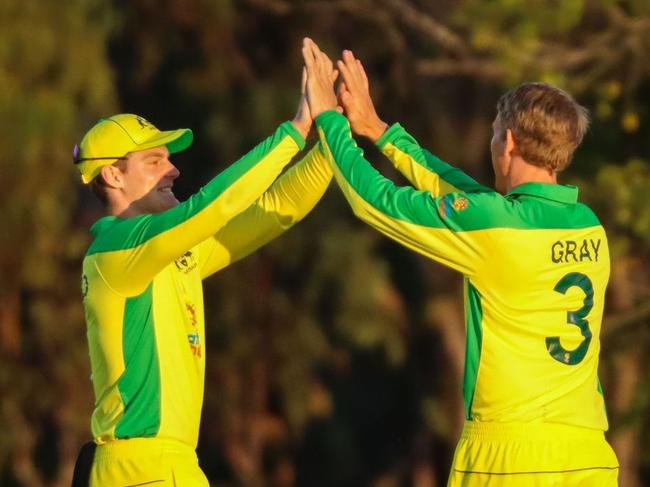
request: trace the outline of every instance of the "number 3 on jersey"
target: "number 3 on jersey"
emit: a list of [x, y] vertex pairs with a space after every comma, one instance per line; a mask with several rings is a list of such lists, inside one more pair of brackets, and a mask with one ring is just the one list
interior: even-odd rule
[[585, 294], [582, 308], [576, 311], [567, 311], [567, 323], [578, 326], [584, 339], [576, 349], [569, 351], [563, 348], [560, 342], [560, 337], [546, 337], [546, 347], [550, 355], [556, 360], [564, 364], [571, 365], [575, 365], [581, 362], [584, 358], [591, 342], [592, 336], [588, 321], [586, 319], [593, 306], [593, 298], [594, 294], [592, 282], [586, 275], [576, 272], [565, 275], [556, 285], [553, 290], [565, 295], [568, 289], [575, 286], [580, 288]]

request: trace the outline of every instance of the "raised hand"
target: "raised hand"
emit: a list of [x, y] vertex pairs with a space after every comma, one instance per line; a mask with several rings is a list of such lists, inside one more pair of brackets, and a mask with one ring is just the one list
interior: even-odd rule
[[328, 110], [337, 110], [337, 98], [334, 89], [334, 82], [338, 73], [333, 67], [333, 63], [318, 47], [310, 38], [304, 38], [302, 52], [307, 74], [306, 92], [306, 96], [312, 118], [316, 118], [321, 113]]
[[292, 122], [294, 126], [300, 133], [306, 139], [310, 131], [313, 122], [306, 96], [306, 91], [307, 73], [305, 68], [303, 68], [301, 86], [301, 96], [296, 114]]
[[375, 142], [385, 131], [388, 125], [379, 118], [377, 114], [369, 92], [369, 82], [361, 61], [355, 58], [351, 50], [343, 50], [343, 60], [336, 61], [343, 80], [339, 86], [338, 98], [344, 109], [352, 130], [358, 135], [365, 136]]

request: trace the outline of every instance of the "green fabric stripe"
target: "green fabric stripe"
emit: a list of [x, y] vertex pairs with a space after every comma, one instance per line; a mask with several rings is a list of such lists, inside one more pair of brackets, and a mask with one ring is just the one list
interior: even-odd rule
[[400, 151], [414, 159], [417, 163], [428, 171], [436, 174], [447, 183], [464, 192], [495, 192], [492, 188], [487, 187], [480, 184], [461, 170], [448, 164], [421, 147], [414, 137], [412, 137], [398, 122], [387, 130], [377, 142], [378, 147], [383, 150], [387, 144], [392, 144]]
[[603, 396], [603, 410], [606, 417], [608, 416], [607, 407], [607, 406], [604, 400], [604, 392], [599, 377], [598, 379], [597, 390], [600, 395]]
[[[251, 169], [289, 136], [304, 146], [304, 140], [290, 122], [284, 122], [273, 135], [258, 145], [247, 154], [215, 177], [205, 186], [186, 201], [165, 212], [154, 215], [150, 214], [137, 216], [126, 220], [115, 217], [105, 217], [96, 222], [91, 231], [98, 236], [90, 246], [87, 255], [103, 252], [107, 252], [134, 248], [189, 219], [204, 209], [240, 178]], [[101, 231], [110, 226], [112, 230], [108, 233]]]
[[[399, 187], [376, 171], [363, 157], [363, 153], [352, 138], [347, 119], [335, 111], [327, 111], [317, 117], [317, 123], [325, 138], [324, 142], [347, 182], [362, 199], [377, 210], [392, 218], [409, 223], [432, 228], [447, 228], [455, 232], [501, 228], [524, 229], [575, 229], [599, 226], [600, 222], [589, 208], [580, 204], [568, 205], [529, 195], [519, 194], [503, 196], [495, 192], [473, 193], [453, 193], [434, 199], [428, 191], [419, 191], [410, 186]], [[459, 198], [467, 199], [466, 208], [455, 211], [453, 202]]]
[[472, 420], [472, 411], [471, 411], [476, 385], [482, 345], [482, 310], [480, 294], [478, 292], [467, 279], [465, 279], [466, 291], [466, 301], [465, 305], [466, 313], [466, 344], [465, 365], [463, 387], [463, 392], [465, 408], [465, 416], [467, 420]]
[[389, 143], [394, 143], [395, 138], [406, 132], [404, 128], [398, 123], [394, 123], [389, 127], [375, 143], [375, 146], [381, 151], [383, 151], [385, 145]]
[[123, 416], [119, 421], [115, 430], [116, 438], [147, 437], [155, 436], [159, 430], [161, 417], [161, 407], [160, 374], [153, 316], [152, 283], [141, 295], [126, 299], [123, 327], [123, 355], [126, 370], [118, 382], [118, 386], [125, 408]]
[[300, 150], [303, 150], [306, 144], [306, 142], [304, 138], [291, 122], [287, 121], [283, 125], [287, 132], [294, 140], [299, 147]]

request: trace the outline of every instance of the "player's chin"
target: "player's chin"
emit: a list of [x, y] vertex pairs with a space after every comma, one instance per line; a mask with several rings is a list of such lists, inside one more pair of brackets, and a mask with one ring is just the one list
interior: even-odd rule
[[157, 206], [160, 212], [166, 211], [175, 207], [180, 203], [173, 193], [165, 193], [160, 196], [159, 201]]

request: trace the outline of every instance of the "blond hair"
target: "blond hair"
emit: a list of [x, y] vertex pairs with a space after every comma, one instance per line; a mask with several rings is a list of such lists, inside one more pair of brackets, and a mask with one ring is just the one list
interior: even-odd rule
[[545, 83], [534, 83], [530, 82], [521, 85], [501, 96], [497, 104], [497, 110], [503, 128], [511, 130], [521, 157], [529, 163], [558, 172], [563, 170], [570, 164], [573, 154], [581, 142], [589, 126], [589, 118], [588, 111], [580, 105], [567, 93], [560, 89]]

